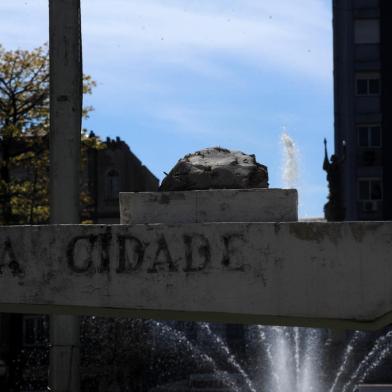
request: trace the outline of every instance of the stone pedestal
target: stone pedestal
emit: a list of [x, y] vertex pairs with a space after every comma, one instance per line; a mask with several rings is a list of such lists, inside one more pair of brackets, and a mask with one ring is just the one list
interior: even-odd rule
[[280, 189], [246, 189], [242, 190], [222, 189], [220, 190], [182, 191], [168, 192], [140, 193], [120, 193], [120, 215], [122, 224], [153, 224], [157, 223], [170, 224], [209, 223], [216, 222], [226, 223], [239, 222], [293, 222], [298, 220], [298, 198], [297, 191], [293, 189], [286, 190]]

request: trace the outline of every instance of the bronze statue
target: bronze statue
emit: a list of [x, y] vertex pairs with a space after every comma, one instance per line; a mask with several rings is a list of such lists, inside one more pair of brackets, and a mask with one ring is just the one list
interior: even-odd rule
[[324, 144], [325, 154], [323, 166], [323, 170], [325, 170], [327, 174], [327, 179], [329, 186], [328, 202], [325, 204], [324, 209], [325, 218], [329, 221], [343, 221], [345, 217], [345, 210], [343, 201], [342, 182], [342, 167], [346, 157], [346, 144], [343, 140], [343, 147], [342, 156], [338, 157], [334, 153], [329, 161], [327, 149], [327, 140], [324, 138]]

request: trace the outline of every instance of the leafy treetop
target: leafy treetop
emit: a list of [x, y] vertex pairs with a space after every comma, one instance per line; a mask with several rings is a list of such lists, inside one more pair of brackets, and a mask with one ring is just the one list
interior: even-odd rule
[[[47, 45], [31, 50], [5, 50], [0, 44], [0, 224], [36, 224], [48, 222], [49, 214], [48, 186], [49, 182], [49, 61]], [[87, 130], [82, 130], [82, 165], [86, 164], [88, 148], [102, 148], [102, 144], [97, 136], [87, 135]], [[82, 183], [81, 204], [84, 217], [88, 217], [88, 212], [93, 202], [88, 192], [87, 185]], [[96, 84], [88, 74], [83, 77], [83, 94], [91, 94], [93, 88]], [[85, 119], [92, 110], [92, 107], [85, 107], [82, 112]]]

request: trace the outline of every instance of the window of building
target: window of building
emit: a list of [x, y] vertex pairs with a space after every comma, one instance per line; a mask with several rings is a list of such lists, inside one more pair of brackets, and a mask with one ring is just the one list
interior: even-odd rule
[[381, 129], [380, 125], [359, 125], [357, 127], [358, 139], [358, 143], [360, 147], [381, 147]]
[[119, 198], [120, 186], [120, 177], [118, 171], [117, 171], [113, 169], [106, 174], [105, 183], [105, 198], [109, 200], [115, 200]]
[[365, 73], [361, 74], [356, 74], [356, 91], [357, 95], [365, 96], [374, 95], [379, 95], [381, 90], [380, 75], [379, 73]]
[[382, 190], [382, 182], [380, 178], [363, 178], [358, 180], [359, 190], [359, 201], [365, 201], [363, 202], [372, 201], [381, 201], [383, 197]]
[[28, 316], [23, 316], [23, 345], [27, 347], [35, 347], [45, 345], [47, 342], [48, 327], [45, 316], [38, 316], [30, 315]]
[[380, 24], [379, 19], [359, 19], [354, 21], [354, 36], [356, 44], [376, 44], [380, 42]]

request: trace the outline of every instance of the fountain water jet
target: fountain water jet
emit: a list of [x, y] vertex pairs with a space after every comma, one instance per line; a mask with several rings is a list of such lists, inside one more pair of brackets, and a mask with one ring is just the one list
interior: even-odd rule
[[371, 372], [378, 368], [378, 367], [391, 353], [391, 347], [387, 347], [383, 349], [373, 363], [364, 371], [362, 375], [358, 380], [358, 384], [359, 384], [363, 383], [366, 378], [368, 377]]
[[350, 378], [343, 387], [342, 392], [349, 391], [350, 386], [352, 391], [354, 387], [354, 383], [358, 382], [361, 376], [369, 367], [373, 365], [374, 361], [377, 360], [377, 357], [383, 349], [384, 345], [390, 343], [392, 336], [392, 331], [389, 331], [388, 333], [378, 338], [372, 348], [359, 364], [356, 369], [352, 374]]
[[236, 359], [231, 353], [228, 347], [221, 338], [221, 337], [213, 333], [208, 323], [200, 323], [200, 327], [207, 335], [211, 337], [218, 347], [226, 356], [227, 360], [232, 366], [243, 378], [247, 386], [251, 392], [257, 392], [257, 391], [247, 374], [241, 366]]
[[290, 390], [295, 383], [293, 382], [295, 381], [293, 376], [294, 374], [292, 366], [293, 364], [292, 360], [291, 345], [291, 341], [289, 333], [288, 328], [284, 327], [271, 327], [272, 331], [274, 335], [275, 342], [274, 349], [274, 364], [276, 369], [275, 372], [279, 375], [278, 380], [277, 390], [283, 392]]
[[278, 388], [279, 384], [279, 375], [274, 367], [274, 360], [271, 348], [271, 339], [268, 333], [269, 328], [267, 327], [262, 326], [258, 325], [259, 326], [255, 326], [257, 333], [257, 337], [259, 341], [259, 342], [263, 344], [264, 350], [267, 356], [268, 362], [268, 366], [270, 374], [273, 380], [269, 380], [269, 384], [273, 382]]
[[[176, 338], [176, 342], [185, 345], [188, 350], [194, 354], [195, 354], [202, 360], [210, 365], [214, 374], [218, 375], [226, 385], [234, 390], [234, 392], [241, 392], [240, 388], [236, 385], [228, 372], [220, 370], [217, 365], [213, 358], [212, 358], [207, 354], [203, 352], [197, 347], [192, 344], [187, 337], [183, 332], [174, 328], [170, 326], [166, 323], [150, 320], [146, 322], [151, 324], [153, 328], [157, 328], [166, 335], [172, 338]], [[213, 332], [210, 330], [211, 334]]]
[[354, 350], [355, 346], [360, 339], [365, 335], [363, 332], [359, 331], [355, 331], [353, 336], [350, 340], [345, 349], [342, 359], [341, 364], [338, 370], [329, 392], [334, 392], [335, 389], [341, 377], [344, 373], [346, 370], [347, 364]]
[[298, 179], [299, 171], [299, 151], [293, 139], [289, 135], [285, 130], [281, 136], [281, 144], [283, 153], [282, 176], [283, 183], [286, 188], [296, 188]]
[[295, 358], [296, 380], [295, 384], [298, 391], [299, 385], [300, 363], [300, 339], [299, 328], [295, 326], [294, 331], [294, 336]]
[[308, 392], [319, 391], [321, 386], [316, 378], [319, 374], [320, 355], [321, 349], [320, 351], [321, 342], [320, 335], [320, 331], [312, 329], [305, 332], [305, 342], [306, 346], [304, 352], [304, 356], [301, 369], [301, 376], [298, 391], [306, 391]]

